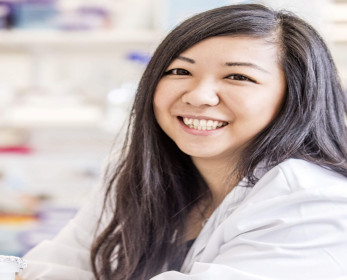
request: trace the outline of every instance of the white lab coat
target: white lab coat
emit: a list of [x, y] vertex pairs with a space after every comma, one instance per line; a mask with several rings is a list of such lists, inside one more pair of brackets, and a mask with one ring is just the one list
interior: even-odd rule
[[[287, 279], [338, 280], [347, 279], [347, 178], [303, 160], [289, 159], [269, 171], [259, 180], [253, 188], [245, 188], [243, 180], [231, 191], [209, 219], [187, 255], [181, 271], [170, 271], [159, 274], [151, 280], [271, 280]], [[100, 203], [94, 196], [60, 234], [53, 241], [45, 241], [29, 252], [25, 257], [30, 266], [20, 275], [29, 280], [47, 279], [52, 280], [77, 279], [93, 279], [89, 259], [89, 251], [93, 236], [94, 228], [100, 209]]]

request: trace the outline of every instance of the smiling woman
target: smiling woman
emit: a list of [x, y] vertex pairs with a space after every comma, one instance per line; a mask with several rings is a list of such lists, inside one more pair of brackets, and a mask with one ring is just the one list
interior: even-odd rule
[[[176, 59], [172, 61], [156, 88], [154, 96], [154, 112], [159, 125], [168, 136], [175, 142], [179, 149], [190, 156], [196, 165], [207, 164], [213, 159], [214, 165], [218, 170], [222, 167], [227, 170], [232, 163], [236, 167], [238, 160], [236, 155], [258, 134], [274, 120], [282, 105], [285, 95], [286, 86], [284, 73], [278, 60], [279, 50], [274, 43], [269, 43], [265, 38], [257, 39], [245, 36], [239, 37], [224, 36], [205, 39], [185, 51]], [[216, 187], [219, 191], [224, 192], [223, 188]], [[214, 124], [214, 130], [210, 124]]]
[[24, 256], [30, 265], [21, 275], [26, 279], [58, 279], [167, 280], [244, 279], [248, 280], [271, 279], [343, 279], [347, 274], [347, 131], [345, 121], [347, 102], [341, 87], [332, 58], [323, 40], [311, 26], [290, 13], [274, 11], [260, 5], [231, 5], [212, 10], [192, 17], [173, 30], [158, 47], [141, 79], [132, 111], [127, 136], [120, 158], [109, 163], [101, 196], [97, 192], [65, 229], [53, 240], [44, 242]]

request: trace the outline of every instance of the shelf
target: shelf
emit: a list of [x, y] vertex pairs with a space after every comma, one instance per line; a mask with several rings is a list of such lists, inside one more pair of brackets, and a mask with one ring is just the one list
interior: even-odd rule
[[1, 119], [0, 126], [21, 127], [31, 128], [38, 127], [97, 127], [103, 119], [103, 114], [102, 109], [94, 105], [72, 106], [65, 107], [53, 106], [38, 107], [36, 106], [26, 106], [14, 105], [7, 112], [3, 112]]
[[9, 31], [0, 31], [0, 47], [20, 47], [43, 46], [79, 46], [81, 45], [85, 47], [105, 45], [142, 44], [151, 45], [159, 42], [163, 35], [158, 32], [152, 31], [125, 31], [117, 30], [95, 31], [70, 31], [48, 30], [27, 31], [25, 30], [13, 30]]
[[340, 3], [331, 3], [326, 5], [322, 11], [322, 14], [326, 22], [324, 29], [325, 29], [325, 33], [329, 39], [332, 43], [347, 43], [347, 2], [342, 2]]
[[324, 8], [323, 14], [325, 19], [332, 22], [342, 22], [347, 23], [347, 2], [345, 3], [339, 3], [326, 5]]
[[347, 23], [345, 24], [328, 24], [325, 26], [323, 34], [328, 41], [332, 43], [347, 43]]

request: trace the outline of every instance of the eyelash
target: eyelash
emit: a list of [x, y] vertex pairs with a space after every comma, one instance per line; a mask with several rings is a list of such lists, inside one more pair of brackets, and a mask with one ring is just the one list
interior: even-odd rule
[[[243, 81], [247, 81], [251, 82], [256, 83], [256, 81], [242, 74], [232, 74], [226, 77], [227, 78], [233, 80]], [[239, 77], [236, 79], [230, 77], [232, 77]]]
[[[189, 71], [181, 68], [174, 68], [164, 72], [164, 75], [176, 75], [180, 76], [187, 75], [191, 75]], [[239, 81], [247, 81], [255, 83], [257, 83], [256, 81], [242, 74], [232, 74], [225, 77], [227, 78], [227, 79]], [[235, 78], [230, 78], [233, 77]]]
[[[190, 75], [190, 72], [184, 69], [180, 68], [173, 68], [175, 69], [171, 69], [165, 72], [164, 75]], [[178, 71], [182, 71], [184, 73], [179, 74]], [[175, 72], [177, 73], [174, 73]]]

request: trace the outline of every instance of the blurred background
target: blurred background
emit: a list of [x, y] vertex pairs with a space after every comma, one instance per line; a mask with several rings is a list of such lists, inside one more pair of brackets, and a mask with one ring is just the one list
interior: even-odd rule
[[326, 40], [333, 53], [344, 87], [347, 87], [347, 0], [313, 0], [309, 1], [289, 0], [272, 1], [190, 0], [0, 0], [0, 254], [21, 256], [29, 249], [43, 239], [52, 238], [76, 212], [86, 199], [92, 188], [96, 187], [112, 145], [120, 145], [120, 141], [114, 142], [115, 137], [126, 124], [127, 116], [139, 79], [156, 46], [169, 30], [188, 16], [201, 11], [231, 3], [262, 3], [278, 9], [284, 8], [295, 12], [316, 27]]

